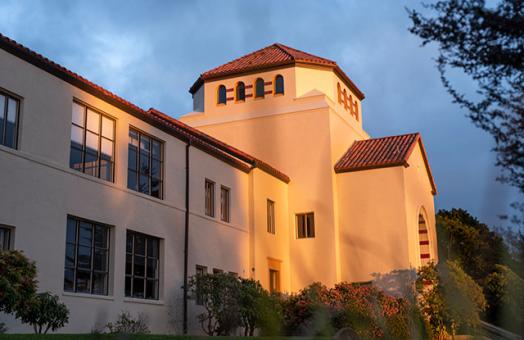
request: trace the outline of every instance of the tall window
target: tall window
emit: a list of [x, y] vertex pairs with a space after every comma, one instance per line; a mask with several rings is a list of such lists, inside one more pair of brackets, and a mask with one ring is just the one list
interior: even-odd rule
[[227, 93], [226, 88], [224, 85], [220, 85], [218, 88], [217, 93], [217, 104], [226, 104], [227, 100]]
[[242, 82], [238, 82], [236, 86], [236, 101], [245, 101], [245, 84]]
[[126, 259], [125, 282], [125, 296], [136, 298], [159, 300], [159, 247], [160, 241], [158, 238], [135, 232], [127, 231], [126, 244]]
[[231, 221], [230, 220], [230, 189], [226, 187], [222, 186], [221, 187], [221, 220], [227, 222]]
[[264, 80], [261, 78], [257, 78], [255, 84], [255, 98], [264, 98], [265, 92]]
[[74, 102], [72, 113], [71, 141], [70, 158], [70, 168], [77, 170], [90, 175], [96, 177], [113, 182], [114, 161], [115, 121], [112, 119], [84, 105]]
[[109, 267], [109, 227], [95, 222], [88, 221], [74, 217], [68, 217], [67, 223], [66, 240], [65, 266], [64, 279], [64, 290], [66, 291], [100, 295], [108, 295]]
[[205, 181], [205, 213], [207, 216], [214, 217], [215, 211], [214, 205], [214, 201], [215, 183], [207, 179]]
[[129, 133], [128, 158], [128, 188], [157, 198], [162, 198], [163, 176], [162, 166], [163, 162], [163, 144], [154, 138], [146, 135], [134, 129], [130, 128]]
[[0, 145], [2, 145], [15, 149], [17, 148], [17, 144], [19, 105], [19, 100], [12, 97], [4, 93], [0, 92]]
[[426, 265], [431, 261], [430, 248], [429, 236], [427, 227], [426, 222], [422, 214], [419, 214], [419, 248], [421, 261], [421, 265]]
[[203, 305], [204, 298], [199, 287], [199, 280], [203, 275], [207, 274], [207, 267], [199, 265], [196, 265], [196, 273], [197, 287], [196, 294], [196, 304], [199, 305]]
[[0, 251], [10, 250], [11, 246], [11, 228], [0, 226]]
[[298, 239], [307, 238], [314, 238], [315, 236], [314, 213], [305, 213], [301, 214], [296, 214], [296, 221], [297, 231], [296, 236]]
[[268, 199], [267, 202], [267, 232], [273, 234], [275, 234], [276, 230], [275, 229], [275, 203], [272, 201]]
[[275, 78], [275, 84], [274, 86], [275, 90], [275, 94], [284, 94], [284, 79], [282, 75], [277, 75]]
[[280, 290], [280, 272], [277, 270], [273, 269], [269, 269], [269, 289], [270, 293], [279, 292]]

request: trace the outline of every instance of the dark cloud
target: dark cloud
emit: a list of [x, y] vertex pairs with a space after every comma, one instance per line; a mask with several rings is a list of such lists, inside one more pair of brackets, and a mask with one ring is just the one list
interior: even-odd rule
[[[432, 59], [436, 54], [435, 46], [420, 48], [420, 41], [406, 31], [409, 23], [404, 7], [398, 3], [382, 1], [122, 1], [0, 1], [0, 31], [20, 42], [145, 108], [155, 107], [176, 117], [191, 110], [191, 98], [187, 90], [201, 72], [277, 41], [337, 61], [368, 96], [363, 104], [364, 126], [373, 137], [415, 131], [422, 133], [440, 193], [437, 199], [437, 208], [464, 207], [490, 224], [498, 223], [497, 215], [504, 213], [510, 201], [523, 198], [517, 191], [495, 182], [498, 172], [494, 165], [491, 137], [473, 126], [442, 88]], [[471, 92], [471, 84], [458, 78], [459, 85]]]

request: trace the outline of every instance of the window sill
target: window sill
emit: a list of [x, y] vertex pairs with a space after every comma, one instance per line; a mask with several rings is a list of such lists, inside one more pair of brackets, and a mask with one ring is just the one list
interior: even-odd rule
[[160, 305], [164, 305], [164, 301], [162, 300], [153, 300], [136, 298], [126, 297], [122, 300], [126, 303], [137, 303], [141, 304]]
[[81, 293], [67, 292], [63, 292], [62, 294], [63, 296], [74, 297], [92, 299], [103, 300], [114, 301], [114, 297], [112, 296], [100, 295]]

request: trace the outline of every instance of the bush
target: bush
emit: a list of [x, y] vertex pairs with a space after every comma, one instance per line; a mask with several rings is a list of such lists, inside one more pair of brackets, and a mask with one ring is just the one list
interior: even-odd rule
[[21, 312], [25, 307], [25, 303], [31, 300], [36, 291], [37, 284], [35, 279], [36, 273], [36, 265], [26, 257], [22, 252], [16, 251], [0, 251], [0, 312], [11, 313]]
[[3, 334], [7, 332], [7, 326], [6, 328], [5, 323], [1, 322], [0, 323], [0, 334]]
[[239, 293], [237, 302], [239, 306], [241, 323], [244, 330], [244, 336], [253, 336], [256, 328], [260, 329], [263, 335], [276, 335], [280, 333], [281, 317], [280, 304], [276, 295], [271, 295], [265, 290], [264, 290], [259, 282], [252, 279], [244, 279], [240, 278]]
[[44, 333], [45, 335], [50, 330], [54, 331], [57, 329], [61, 328], [68, 322], [69, 312], [65, 304], [59, 302], [58, 296], [46, 292], [44, 293], [37, 294], [30, 299], [23, 311], [16, 313], [23, 323], [27, 323], [33, 326], [35, 333], [40, 334]]
[[146, 318], [141, 314], [138, 315], [137, 319], [134, 319], [129, 312], [123, 311], [118, 316], [117, 320], [113, 323], [110, 322], [105, 326], [110, 334], [146, 334], [150, 333]]

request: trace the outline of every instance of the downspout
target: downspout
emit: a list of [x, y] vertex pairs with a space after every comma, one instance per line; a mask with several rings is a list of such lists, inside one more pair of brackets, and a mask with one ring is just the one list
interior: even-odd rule
[[190, 172], [189, 163], [189, 150], [191, 143], [189, 139], [186, 146], [186, 155], [185, 160], [186, 164], [185, 179], [185, 186], [186, 190], [185, 197], [185, 224], [184, 247], [184, 268], [183, 291], [183, 334], [187, 334], [188, 330], [188, 257], [189, 225], [189, 170]]

